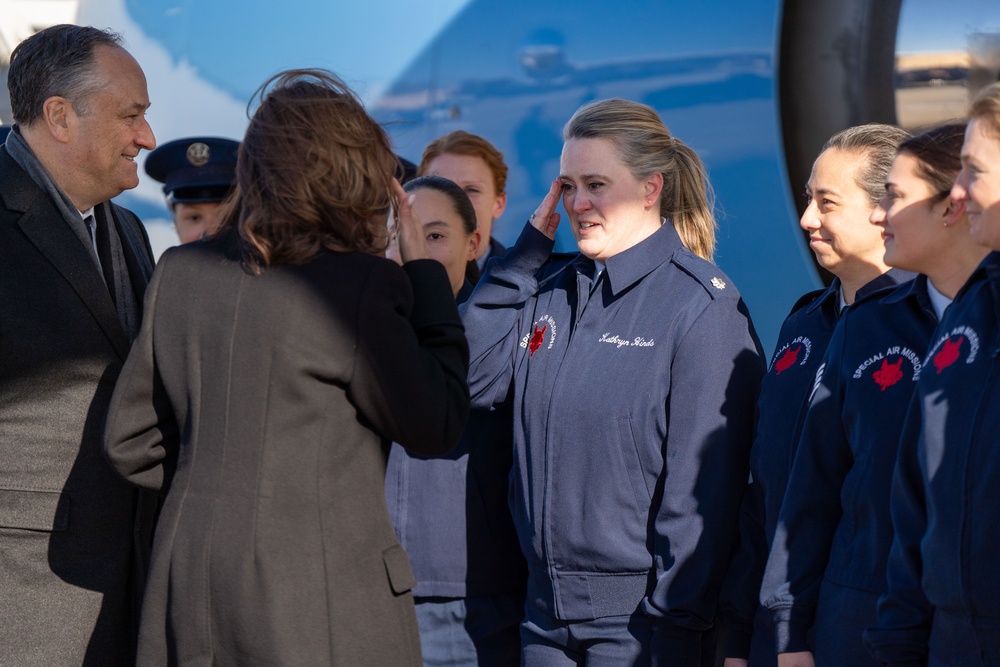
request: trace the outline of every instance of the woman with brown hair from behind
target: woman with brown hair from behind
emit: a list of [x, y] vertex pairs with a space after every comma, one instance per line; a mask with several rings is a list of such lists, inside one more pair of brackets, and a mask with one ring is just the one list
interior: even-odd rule
[[[397, 164], [384, 131], [368, 116], [354, 94], [333, 74], [319, 70], [293, 70], [276, 75], [257, 91], [259, 102], [238, 155], [237, 184], [220, 232], [206, 241], [168, 250], [159, 263], [148, 294], [143, 328], [116, 388], [105, 435], [106, 453], [115, 470], [130, 482], [165, 495], [142, 612], [138, 664], [286, 665], [421, 664], [411, 592], [414, 578], [388, 518], [383, 493], [385, 462], [390, 440], [425, 455], [443, 454], [458, 440], [467, 411], [467, 348], [445, 269], [430, 258], [406, 196], [392, 178]], [[387, 213], [396, 205], [403, 268], [382, 257], [388, 242]]]

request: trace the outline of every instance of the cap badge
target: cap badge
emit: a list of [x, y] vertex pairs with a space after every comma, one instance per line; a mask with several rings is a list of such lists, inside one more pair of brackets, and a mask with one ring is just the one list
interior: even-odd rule
[[726, 285], [724, 281], [717, 277], [713, 277], [711, 281], [712, 285], [716, 288], [720, 290], [725, 289]]
[[201, 167], [208, 163], [210, 156], [210, 149], [208, 145], [202, 142], [197, 142], [192, 144], [187, 148], [186, 157], [190, 164], [196, 167]]

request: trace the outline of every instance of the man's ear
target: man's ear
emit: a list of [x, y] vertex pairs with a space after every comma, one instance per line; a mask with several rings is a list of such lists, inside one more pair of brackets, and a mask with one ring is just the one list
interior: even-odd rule
[[482, 243], [482, 237], [481, 233], [478, 229], [472, 233], [469, 238], [469, 246], [466, 259], [466, 262], [475, 260], [478, 255], [479, 249]]
[[492, 219], [495, 220], [501, 217], [505, 209], [507, 202], [507, 196], [506, 191], [497, 196], [492, 215]]
[[50, 134], [58, 141], [62, 143], [69, 143], [77, 122], [77, 114], [71, 103], [66, 98], [59, 96], [53, 96], [44, 101], [42, 111], [42, 121]]

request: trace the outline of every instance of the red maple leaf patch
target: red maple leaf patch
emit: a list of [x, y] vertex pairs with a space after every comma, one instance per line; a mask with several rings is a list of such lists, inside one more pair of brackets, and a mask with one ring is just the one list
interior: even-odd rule
[[958, 360], [961, 344], [965, 337], [960, 335], [957, 341], [952, 342], [950, 338], [945, 341], [942, 347], [933, 357], [933, 363], [936, 369], [938, 375], [946, 368], [954, 363]]
[[794, 365], [802, 348], [802, 345], [798, 345], [794, 348], [787, 348], [782, 355], [775, 363], [776, 375], [777, 375]]
[[547, 329], [547, 325], [539, 329], [536, 323], [528, 345], [529, 351], [529, 359], [533, 356], [536, 351], [541, 347], [544, 342], [544, 333]]
[[904, 377], [901, 368], [904, 359], [901, 356], [895, 364], [890, 364], [887, 359], [883, 359], [881, 367], [873, 373], [873, 378], [880, 387], [883, 392], [889, 387], [896, 384]]

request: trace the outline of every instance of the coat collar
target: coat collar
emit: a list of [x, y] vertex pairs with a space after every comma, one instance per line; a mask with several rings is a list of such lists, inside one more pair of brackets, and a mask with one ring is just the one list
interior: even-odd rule
[[0, 171], [4, 181], [0, 194], [7, 209], [21, 214], [16, 223], [31, 243], [38, 249], [69, 284], [89, 309], [120, 357], [124, 360], [128, 353], [130, 342], [120, 323], [116, 309], [104, 281], [87, 250], [70, 228], [49, 198], [8, 154], [5, 148], [0, 148]]

